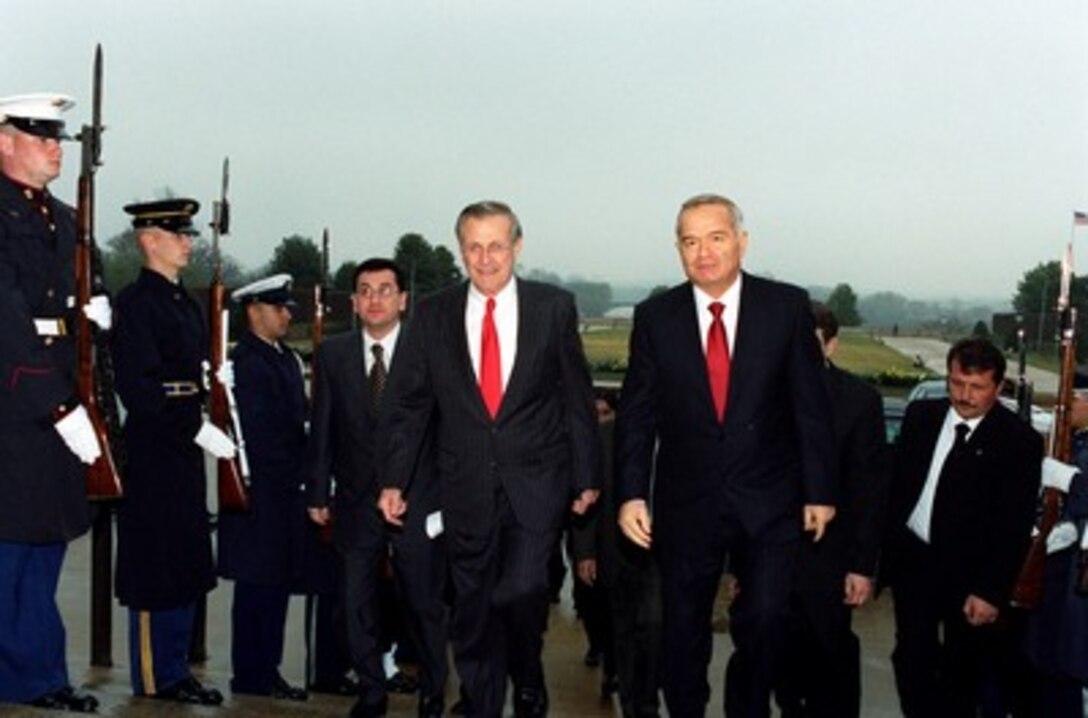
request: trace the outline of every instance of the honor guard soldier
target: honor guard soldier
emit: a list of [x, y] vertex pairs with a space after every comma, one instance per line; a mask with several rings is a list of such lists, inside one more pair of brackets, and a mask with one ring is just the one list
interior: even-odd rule
[[301, 701], [307, 699], [307, 691], [289, 685], [279, 673], [290, 593], [305, 592], [307, 574], [318, 561], [310, 552], [319, 550], [317, 528], [308, 521], [302, 485], [306, 434], [307, 405], [301, 359], [283, 342], [292, 318], [291, 276], [280, 274], [240, 287], [231, 297], [244, 308], [247, 327], [231, 354], [235, 392], [251, 474], [248, 511], [221, 513], [218, 528], [218, 574], [235, 582], [231, 618], [232, 692]]
[[[94, 712], [99, 702], [94, 697], [70, 687], [66, 664], [65, 630], [55, 598], [66, 543], [88, 531], [89, 513], [85, 490], [85, 469], [101, 452], [87, 413], [76, 397], [76, 330], [78, 311], [75, 306], [75, 212], [54, 198], [46, 186], [61, 173], [61, 140], [68, 139], [60, 113], [74, 105], [70, 97], [42, 94], [0, 99], [0, 384], [0, 454], [0, 490], [5, 498], [0, 504], [0, 677], [0, 702], [26, 703], [55, 710]], [[109, 306], [102, 297], [96, 311], [86, 311], [94, 322], [109, 323]]]
[[123, 428], [127, 451], [126, 500], [118, 512], [117, 597], [129, 610], [131, 676], [134, 694], [185, 703], [216, 705], [222, 702], [220, 691], [202, 686], [189, 672], [188, 657], [197, 600], [215, 586], [206, 494], [205, 451], [218, 458], [233, 458], [235, 447], [230, 438], [202, 418], [202, 362], [207, 355], [208, 340], [203, 311], [185, 289], [178, 274], [188, 265], [192, 248], [193, 218], [200, 204], [187, 198], [126, 205], [144, 261], [139, 277], [118, 295], [114, 346], [116, 387], [128, 414]]

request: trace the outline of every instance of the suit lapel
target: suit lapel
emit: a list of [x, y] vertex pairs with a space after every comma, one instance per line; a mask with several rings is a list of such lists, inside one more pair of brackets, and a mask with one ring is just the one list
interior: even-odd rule
[[451, 360], [457, 365], [453, 369], [460, 379], [453, 385], [465, 387], [465, 401], [483, 420], [487, 420], [489, 416], [478, 387], [478, 383], [469, 348], [465, 321], [468, 297], [469, 284], [467, 280], [449, 303], [449, 314], [446, 319], [446, 330], [450, 333], [452, 352]]
[[[675, 355], [683, 361], [682, 376], [690, 377], [695, 390], [694, 396], [699, 396], [698, 402], [702, 409], [713, 422], [717, 423], [716, 411], [711, 393], [708, 373], [692, 286], [689, 282], [682, 285], [672, 310], [673, 320], [670, 324], [674, 327], [677, 334], [675, 347], [692, 347], [691, 351], [677, 351]], [[730, 398], [733, 391], [730, 387]]]
[[517, 344], [515, 348], [515, 359], [496, 420], [500, 418], [507, 412], [507, 408], [518, 395], [522, 385], [527, 381], [527, 364], [538, 350], [539, 340], [546, 335], [534, 321], [540, 320], [540, 308], [537, 299], [533, 294], [532, 287], [525, 284], [522, 280], [516, 278], [518, 295], [518, 319]]

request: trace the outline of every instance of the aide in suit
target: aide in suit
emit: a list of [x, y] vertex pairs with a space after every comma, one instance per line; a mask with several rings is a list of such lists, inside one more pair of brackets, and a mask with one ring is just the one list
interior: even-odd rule
[[[523, 242], [520, 225], [511, 208], [499, 202], [481, 202], [464, 208], [455, 227], [469, 282], [425, 298], [417, 306], [400, 367], [391, 375], [387, 451], [383, 465], [381, 507], [388, 521], [398, 523], [417, 509], [402, 497], [423, 430], [434, 420], [443, 517], [455, 596], [451, 633], [458, 670], [473, 716], [501, 716], [508, 672], [515, 687], [514, 709], [517, 717], [546, 715], [547, 699], [540, 657], [549, 604], [547, 566], [569, 509], [581, 514], [596, 500], [599, 477], [599, 448], [591, 382], [579, 339], [573, 296], [559, 288], [515, 278], [512, 272]], [[478, 384], [488, 387], [489, 407]], [[485, 341], [485, 329], [498, 340]]]
[[836, 462], [841, 489], [840, 509], [822, 541], [802, 548], [792, 600], [794, 621], [785, 671], [775, 692], [784, 718], [820, 717], [847, 718], [859, 716], [861, 688], [860, 642], [851, 629], [852, 611], [871, 598], [888, 498], [889, 466], [881, 396], [870, 384], [831, 363], [838, 346], [838, 321], [827, 305], [812, 303], [818, 336], [826, 358], [826, 378], [831, 393]]
[[[394, 571], [408, 605], [408, 629], [419, 653], [421, 668], [419, 715], [423, 718], [442, 716], [446, 674], [446, 612], [442, 599], [445, 569], [442, 543], [424, 535], [424, 518], [438, 508], [430, 448], [425, 438], [407, 470], [412, 483], [409, 495], [422, 509], [391, 538], [375, 505], [378, 494], [376, 455], [376, 431], [388, 373], [399, 364], [402, 349], [400, 317], [408, 302], [400, 268], [389, 259], [371, 258], [358, 265], [354, 278], [353, 308], [363, 326], [363, 331], [350, 331], [327, 339], [317, 350], [309, 446], [307, 450], [308, 502], [311, 519], [322, 526], [332, 520], [334, 544], [341, 557], [343, 603], [348, 625], [348, 639], [360, 685], [360, 696], [350, 715], [364, 717], [386, 714], [386, 676], [382, 665], [381, 620], [377, 591], [379, 569], [388, 553], [392, 538]], [[428, 432], [425, 424], [418, 435], [424, 438]]]
[[[661, 571], [663, 608], [663, 687], [670, 716], [703, 716], [710, 692], [706, 674], [712, 650], [710, 615], [727, 554], [741, 590], [732, 607], [731, 627], [736, 648], [727, 673], [726, 711], [729, 716], [768, 716], [772, 683], [781, 658], [793, 565], [803, 530], [811, 530], [818, 541], [835, 512], [836, 492], [832, 466], [833, 437], [826, 385], [808, 297], [801, 289], [741, 273], [741, 261], [748, 241], [739, 207], [719, 195], [698, 195], [684, 203], [677, 218], [677, 245], [688, 282], [642, 302], [636, 309], [617, 423], [619, 525], [628, 538], [644, 548], [655, 547]], [[652, 474], [653, 518], [649, 515]], [[724, 325], [714, 329], [719, 311]]]
[[985, 339], [964, 339], [952, 346], [947, 357], [949, 399], [912, 401], [905, 415], [897, 449], [890, 499], [887, 543], [883, 561], [884, 575], [892, 589], [896, 623], [896, 642], [892, 657], [901, 708], [906, 717], [973, 716], [979, 703], [980, 662], [985, 654], [993, 651], [999, 617], [1005, 608], [1029, 542], [1041, 472], [1042, 442], [1039, 435], [996, 400], [1006, 367], [1002, 353]]

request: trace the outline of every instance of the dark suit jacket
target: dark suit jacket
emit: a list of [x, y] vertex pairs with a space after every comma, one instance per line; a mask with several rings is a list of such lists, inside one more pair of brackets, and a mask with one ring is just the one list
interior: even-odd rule
[[837, 492], [833, 474], [831, 420], [822, 360], [807, 295], [798, 288], [744, 274], [724, 425], [718, 422], [711, 395], [692, 288], [687, 282], [643, 302], [636, 308], [628, 369], [622, 391], [617, 423], [618, 503], [635, 498], [649, 499], [656, 442], [656, 472], [653, 495], [655, 518], [683, 527], [689, 508], [725, 506], [740, 522], [747, 537], [758, 542], [788, 541], [800, 534], [802, 503], [837, 504]]
[[425, 298], [418, 304], [387, 389], [386, 455], [382, 465], [382, 486], [404, 488], [410, 481], [412, 464], [428, 421], [434, 420], [444, 525], [470, 535], [488, 532], [500, 486], [520, 524], [534, 530], [558, 530], [573, 494], [599, 486], [599, 451], [591, 382], [578, 334], [576, 311], [571, 293], [549, 285], [517, 279], [519, 311], [516, 358], [497, 417], [492, 421], [482, 400], [470, 358], [465, 327], [468, 282]]
[[[1040, 480], [1043, 445], [1039, 435], [1004, 406], [996, 403], [974, 430], [955, 465], [955, 474], [943, 476], [954, 480], [938, 488], [939, 509], [935, 500], [929, 542], [938, 559], [931, 579], [947, 582], [950, 595], [964, 598], [973, 594], [1000, 608], [1006, 604], [1029, 541]], [[916, 538], [906, 525], [924, 486], [938, 437], [949, 407], [948, 399], [912, 401], [905, 415], [897, 449], [889, 510], [889, 537], [885, 560], [886, 575], [894, 589], [897, 580], [918, 580], [901, 572], [900, 558]]]
[[[367, 524], [346, 518], [357, 512], [375, 512], [378, 492], [376, 457], [377, 417], [370, 415], [369, 386], [364, 358], [363, 338], [360, 330], [352, 330], [323, 341], [316, 354], [310, 432], [306, 455], [307, 503], [310, 507], [330, 506], [331, 479], [336, 480], [334, 539], [339, 546], [355, 544]], [[408, 465], [408, 473], [415, 486], [425, 488], [432, 482], [433, 456], [425, 423], [419, 433], [420, 444]], [[391, 377], [395, 374], [402, 359], [407, 324], [402, 322], [396, 350], [389, 368]], [[382, 403], [389, 398], [387, 389]]]
[[886, 513], [890, 472], [881, 397], [875, 389], [857, 377], [829, 364], [827, 375], [831, 394], [837, 468], [842, 491], [839, 511], [827, 530], [824, 540], [811, 546], [812, 553], [825, 556], [836, 564], [836, 570], [874, 577], [883, 533], [883, 523]]

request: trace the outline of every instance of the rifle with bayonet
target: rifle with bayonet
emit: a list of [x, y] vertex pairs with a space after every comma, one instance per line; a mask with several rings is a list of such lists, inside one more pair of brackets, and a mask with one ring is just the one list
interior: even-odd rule
[[[1072, 435], [1071, 414], [1076, 363], [1076, 309], [1070, 301], [1070, 288], [1072, 281], [1071, 245], [1062, 268], [1061, 289], [1057, 306], [1060, 321], [1061, 359], [1059, 382], [1047, 452], [1049, 456], [1064, 463], [1070, 463], [1072, 459]], [[1015, 583], [1011, 599], [1014, 605], [1028, 609], [1037, 608], [1042, 599], [1048, 536], [1060, 519], [1063, 495], [1059, 489], [1048, 487], [1042, 491], [1042, 508], [1037, 530], [1032, 538], [1029, 550]]]
[[324, 318], [327, 310], [326, 299], [326, 283], [328, 275], [329, 247], [329, 231], [327, 227], [323, 231], [321, 251], [321, 271], [319, 279], [315, 284], [313, 290], [314, 311], [311, 329], [312, 337], [311, 382], [316, 370], [315, 358], [317, 350], [323, 339], [324, 327]]
[[[83, 312], [79, 312], [77, 332], [77, 389], [80, 401], [87, 411], [101, 449], [101, 455], [87, 469], [86, 488], [90, 500], [105, 500], [118, 498], [123, 494], [120, 473], [120, 422], [114, 389], [112, 361], [108, 333], [90, 321]], [[77, 138], [81, 144], [81, 169], [78, 182], [77, 215], [77, 240], [75, 258], [77, 307], [86, 307], [93, 296], [105, 296], [101, 259], [94, 235], [95, 172], [101, 164], [101, 138], [103, 129], [101, 117], [103, 70], [102, 52], [100, 44], [96, 49], [93, 74], [92, 124], [84, 124]]]
[[248, 493], [249, 469], [240, 422], [232, 388], [219, 379], [219, 370], [227, 360], [229, 321], [229, 311], [225, 306], [225, 288], [222, 278], [222, 262], [219, 243], [221, 236], [229, 234], [230, 212], [227, 196], [229, 184], [229, 159], [223, 159], [221, 198], [213, 203], [212, 238], [212, 275], [209, 291], [210, 376], [209, 421], [233, 439], [237, 449], [235, 458], [217, 460], [217, 482], [220, 511], [244, 511], [248, 509]]

